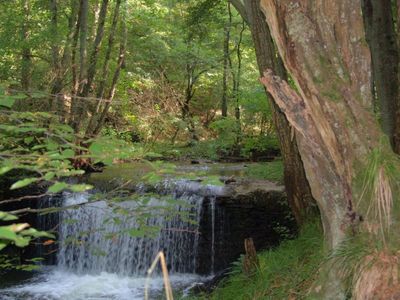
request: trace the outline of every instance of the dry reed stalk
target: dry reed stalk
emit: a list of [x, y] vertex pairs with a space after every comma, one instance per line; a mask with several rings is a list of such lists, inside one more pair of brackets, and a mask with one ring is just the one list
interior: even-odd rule
[[152, 274], [158, 262], [160, 262], [162, 270], [165, 289], [166, 297], [167, 300], [173, 300], [173, 295], [169, 277], [166, 261], [164, 254], [161, 250], [152, 263], [151, 267], [149, 268], [147, 272], [147, 276], [145, 286], [145, 300], [149, 300], [149, 284], [151, 277]]
[[[392, 221], [391, 217], [393, 206], [393, 195], [392, 190], [390, 185], [390, 181], [386, 174], [384, 167], [380, 167], [374, 184], [374, 191], [373, 198], [369, 207], [368, 208], [366, 216], [367, 216], [367, 220], [376, 220], [380, 229], [384, 243], [386, 243], [385, 238], [385, 232], [389, 233]], [[370, 231], [375, 232], [373, 224], [369, 224]], [[370, 214], [374, 214], [373, 216]]]

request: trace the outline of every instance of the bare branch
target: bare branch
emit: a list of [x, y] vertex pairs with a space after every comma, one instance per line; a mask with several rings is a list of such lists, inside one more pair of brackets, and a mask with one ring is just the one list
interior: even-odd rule
[[243, 0], [228, 0], [235, 8], [237, 11], [241, 16], [246, 23], [249, 24], [249, 21], [246, 9], [242, 1]]

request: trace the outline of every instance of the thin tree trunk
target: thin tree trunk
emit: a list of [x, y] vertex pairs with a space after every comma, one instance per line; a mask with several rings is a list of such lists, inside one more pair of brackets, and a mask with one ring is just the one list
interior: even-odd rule
[[243, 34], [245, 30], [246, 26], [244, 20], [242, 23], [242, 28], [239, 35], [239, 38], [236, 50], [237, 62], [237, 71], [235, 75], [236, 80], [234, 80], [233, 89], [233, 95], [235, 102], [235, 116], [237, 123], [237, 128], [238, 132], [237, 143], [240, 143], [241, 137], [241, 120], [240, 99], [240, 85], [241, 81], [242, 63], [242, 57], [241, 46], [243, 39]]
[[122, 19], [122, 38], [120, 43], [120, 47], [118, 60], [116, 70], [115, 70], [110, 89], [107, 98], [107, 102], [102, 112], [95, 128], [93, 132], [93, 136], [97, 136], [100, 132], [104, 124], [105, 119], [113, 100], [115, 93], [121, 69], [124, 64], [126, 51], [127, 41], [127, 32], [126, 17], [126, 13], [124, 10], [124, 15]]
[[88, 96], [95, 76], [98, 56], [100, 50], [100, 46], [103, 38], [104, 32], [104, 28], [107, 12], [108, 4], [109, 0], [103, 0], [101, 5], [97, 23], [98, 25], [92, 51], [90, 55], [86, 82], [80, 95], [80, 96], [84, 97]]
[[[87, 82], [87, 46], [88, 24], [88, 15], [89, 9], [88, 0], [81, 0], [80, 18], [79, 41], [79, 54], [80, 62], [79, 75], [79, 79], [77, 93], [79, 95], [83, 92], [83, 88]], [[79, 132], [83, 114], [86, 108], [86, 104], [85, 99], [79, 98], [74, 98], [75, 105], [75, 109], [72, 111], [73, 115], [73, 122], [72, 126], [75, 132]]]
[[228, 113], [228, 83], [227, 85], [228, 79], [228, 65], [230, 53], [229, 54], [230, 36], [230, 31], [232, 24], [232, 16], [231, 11], [230, 4], [228, 1], [228, 13], [229, 15], [228, 22], [224, 27], [224, 32], [223, 55], [223, 77], [222, 88], [223, 90], [221, 102], [221, 109], [222, 117], [227, 117]]
[[51, 0], [50, 2], [51, 24], [51, 29], [52, 41], [51, 45], [52, 53], [52, 61], [53, 71], [55, 75], [55, 79], [56, 78], [60, 77], [58, 75], [60, 67], [59, 50], [59, 46], [57, 36], [58, 38], [58, 11], [57, 0]]
[[[65, 122], [67, 118], [68, 114], [68, 107], [66, 101], [66, 97], [60, 94], [64, 87], [64, 78], [68, 71], [72, 62], [72, 54], [73, 44], [72, 46], [77, 21], [78, 17], [78, 0], [70, 0], [70, 6], [71, 12], [68, 18], [68, 31], [61, 60], [58, 65], [54, 65], [53, 69], [54, 68], [59, 68], [54, 70], [55, 76], [51, 89], [51, 94], [56, 95], [57, 103], [57, 109], [61, 122]], [[58, 25], [58, 19], [53, 20], [53, 26]], [[74, 68], [72, 65], [72, 76], [74, 77]], [[52, 0], [56, 5], [56, 0]], [[57, 39], [52, 42], [56, 43]], [[53, 8], [53, 14], [55, 11]], [[55, 48], [52, 50], [55, 51]], [[73, 82], [74, 85], [74, 78]]]
[[[80, 3], [78, 13], [78, 17], [75, 28], [72, 38], [71, 57], [72, 79], [72, 92], [73, 98], [72, 96], [71, 102], [69, 122], [70, 126], [74, 126], [75, 113], [77, 109], [78, 101], [75, 97], [78, 93], [79, 88], [78, 65], [76, 58], [79, 38], [79, 33], [81, 28], [82, 16], [82, 8], [83, 0], [80, 0], [79, 3]], [[71, 6], [75, 3], [71, 2]]]
[[109, 64], [114, 43], [115, 37], [115, 33], [118, 21], [121, 2], [121, 0], [117, 0], [115, 6], [112, 22], [108, 40], [108, 43], [106, 52], [102, 69], [102, 73], [100, 77], [99, 88], [97, 89], [96, 96], [98, 98], [102, 98], [104, 95], [105, 86], [109, 71]]
[[[108, 3], [108, 0], [103, 0], [98, 14], [97, 27], [96, 34], [93, 46], [92, 51], [89, 58], [89, 64], [86, 78], [82, 90], [78, 95], [83, 98], [88, 97], [93, 83], [96, 71], [97, 61], [101, 43], [103, 38], [104, 32], [104, 27], [106, 19]], [[77, 117], [76, 126], [80, 126], [80, 120], [82, 120], [87, 112], [87, 107], [90, 107], [89, 103], [82, 101]], [[89, 121], [88, 128], [90, 124], [91, 125]]]
[[81, 92], [82, 88], [86, 82], [87, 78], [87, 45], [88, 23], [88, 0], [81, 0], [80, 20], [79, 41], [80, 66], [79, 71], [79, 84], [78, 93]]
[[[51, 26], [51, 36], [52, 40], [51, 44], [52, 54], [52, 70], [54, 78], [51, 90], [51, 95], [49, 99], [50, 108], [53, 108], [54, 102], [57, 102], [54, 104], [58, 104], [57, 96], [51, 96], [56, 95], [60, 92], [62, 88], [61, 66], [60, 57], [60, 53], [59, 55], [60, 50], [58, 38], [58, 9], [57, 0], [50, 0]], [[62, 114], [61, 112], [58, 113]]]
[[185, 97], [184, 101], [181, 106], [182, 114], [182, 120], [186, 122], [187, 124], [187, 128], [191, 136], [191, 139], [190, 144], [194, 141], [198, 141], [199, 140], [197, 135], [195, 126], [190, 109], [190, 105], [191, 101], [195, 94], [194, 85], [196, 81], [195, 75], [194, 74], [196, 66], [189, 63], [187, 63], [186, 68], [186, 77], [187, 75], [186, 82], [187, 80], [186, 86]]
[[21, 63], [21, 86], [24, 91], [29, 91], [31, 87], [32, 65], [32, 57], [31, 50], [29, 45], [30, 33], [30, 24], [29, 26], [30, 18], [30, 5], [29, 0], [22, 0], [23, 21], [21, 33], [22, 42], [23, 44], [22, 48]]
[[[400, 154], [400, 104], [399, 102], [397, 103], [396, 114], [395, 126], [394, 139], [394, 151], [398, 154]], [[398, 51], [399, 59], [400, 57], [400, 0], [397, 0], [397, 9], [396, 13], [397, 31], [397, 48], [399, 52]], [[398, 71], [398, 81], [400, 84], [400, 59], [399, 60]], [[400, 96], [400, 91], [399, 93], [399, 98]]]
[[[232, 99], [235, 104], [235, 111], [236, 127], [237, 125], [236, 132], [236, 150], [240, 152], [241, 132], [242, 132], [241, 127], [241, 122], [240, 99], [240, 85], [242, 66], [242, 61], [241, 46], [243, 38], [243, 34], [245, 29], [245, 22], [243, 19], [242, 24], [242, 29], [240, 30], [238, 43], [237, 43], [235, 51], [237, 60], [237, 66], [236, 70], [234, 69], [231, 57], [229, 52], [228, 57], [229, 67], [231, 71], [232, 81]], [[230, 19], [232, 16], [230, 11], [230, 13]]]
[[[109, 64], [114, 43], [116, 30], [120, 11], [121, 0], [117, 0], [115, 5], [114, 14], [113, 12], [112, 22], [108, 38], [108, 42], [105, 56], [101, 74], [99, 80], [99, 85], [96, 92], [96, 97], [100, 99], [104, 98], [104, 92], [108, 76], [109, 70]], [[95, 108], [92, 112], [92, 116], [90, 118], [86, 131], [86, 135], [90, 135], [94, 131], [93, 127], [97, 117], [101, 118], [101, 113], [98, 117], [101, 107], [103, 101], [99, 100]]]
[[398, 50], [392, 12], [392, 0], [362, 0], [363, 12], [367, 41], [370, 47], [372, 60], [372, 65], [374, 84], [379, 107], [380, 108], [381, 122], [383, 130], [388, 136], [393, 146], [395, 145], [394, 140], [395, 134], [396, 112], [399, 105], [399, 59]]
[[70, 62], [71, 62], [72, 50], [72, 44], [76, 25], [78, 17], [77, 9], [78, 7], [78, 0], [71, 0], [70, 3], [71, 12], [69, 17], [68, 20], [68, 32], [62, 57], [62, 66], [64, 73], [65, 75], [66, 73], [67, 67]]

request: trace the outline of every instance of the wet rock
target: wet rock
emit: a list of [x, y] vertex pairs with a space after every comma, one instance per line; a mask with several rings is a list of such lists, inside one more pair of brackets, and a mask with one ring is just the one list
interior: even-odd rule
[[228, 193], [214, 197], [207, 197], [203, 205], [200, 229], [197, 270], [198, 274], [208, 274], [226, 269], [245, 252], [244, 239], [252, 238], [257, 250], [268, 249], [278, 245], [282, 239], [293, 237], [296, 232], [296, 225], [287, 202], [286, 195], [282, 187], [266, 182], [253, 182], [247, 184], [237, 183], [231, 185]]
[[223, 280], [228, 277], [232, 269], [228, 268], [226, 269], [221, 271], [216, 274], [206, 281], [201, 283], [197, 283], [197, 284], [190, 288], [189, 293], [194, 295], [204, 293], [209, 294], [214, 290], [217, 288], [217, 287], [222, 281]]

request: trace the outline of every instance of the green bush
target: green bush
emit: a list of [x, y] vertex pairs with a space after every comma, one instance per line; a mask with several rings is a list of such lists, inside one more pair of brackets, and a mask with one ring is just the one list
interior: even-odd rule
[[240, 140], [240, 131], [238, 127], [237, 121], [236, 119], [227, 117], [228, 118], [223, 118], [218, 120], [211, 123], [210, 128], [215, 131], [218, 137], [215, 141], [216, 150], [222, 155], [227, 155], [231, 154], [238, 145], [238, 141]]
[[279, 146], [277, 137], [274, 135], [261, 135], [259, 136], [254, 136], [244, 137], [242, 141], [241, 154], [245, 157], [251, 157], [252, 152], [256, 152], [260, 153], [264, 152], [268, 150], [276, 151], [279, 150]]

